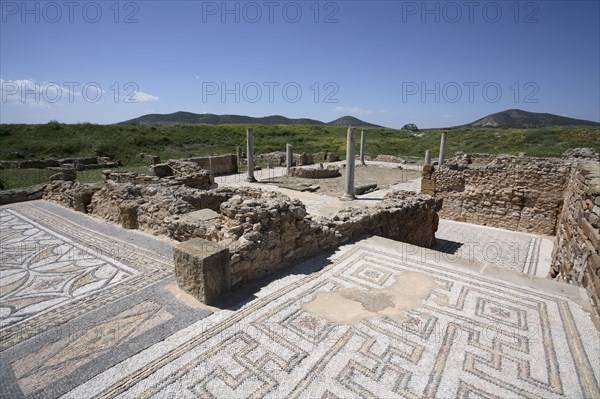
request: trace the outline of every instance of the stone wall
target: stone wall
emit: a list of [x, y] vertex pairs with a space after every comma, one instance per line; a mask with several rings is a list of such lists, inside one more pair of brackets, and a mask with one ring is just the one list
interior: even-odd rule
[[0, 167], [18, 169], [45, 169], [51, 167], [66, 167], [78, 170], [96, 169], [110, 167], [118, 166], [118, 162], [112, 162], [109, 158], [103, 157], [84, 157], [82, 158], [70, 158], [58, 159], [36, 160], [10, 161], [0, 161]]
[[102, 219], [129, 229], [140, 229], [156, 235], [175, 236], [176, 222], [179, 216], [201, 209], [219, 210], [221, 204], [233, 196], [233, 192], [226, 188], [220, 188], [209, 190], [201, 190], [183, 185], [168, 185], [162, 178], [161, 182], [150, 184], [117, 183], [111, 180], [104, 183], [88, 184], [76, 182], [55, 181], [47, 185], [43, 195], [43, 199]]
[[19, 202], [42, 199], [46, 185], [44, 184], [23, 188], [12, 189], [8, 190], [0, 190], [0, 205], [4, 205]]
[[133, 172], [115, 172], [111, 170], [106, 170], [102, 171], [103, 177], [105, 181], [111, 181], [115, 183], [127, 183], [139, 185], [148, 184], [161, 184], [171, 186], [184, 185], [188, 187], [206, 190], [217, 187], [213, 175], [210, 171], [202, 170], [196, 163], [184, 161], [173, 160], [163, 164], [150, 165], [150, 171], [153, 175], [146, 175]]
[[168, 224], [167, 220], [172, 216], [185, 214], [202, 208], [202, 191], [184, 186], [167, 186], [160, 184], [137, 185], [131, 184], [118, 184], [110, 182], [103, 186], [92, 198], [88, 208], [90, 214], [129, 229], [138, 229], [161, 235], [169, 235]]
[[336, 165], [327, 165], [327, 167], [323, 167], [320, 163], [318, 167], [307, 167], [309, 168], [294, 167], [290, 169], [289, 174], [290, 176], [315, 179], [339, 177], [341, 175], [339, 171], [339, 167]]
[[389, 193], [379, 205], [366, 208], [350, 207], [344, 209], [331, 218], [308, 215], [303, 204], [280, 193], [245, 187], [200, 190], [182, 186], [170, 186], [163, 184], [136, 185], [110, 182], [94, 185], [73, 182], [55, 182], [49, 185], [44, 194], [44, 199], [55, 202], [130, 229], [140, 229], [151, 233], [170, 237], [181, 242], [199, 238], [218, 243], [230, 252], [229, 264], [232, 287], [272, 273], [299, 260], [338, 246], [362, 235], [377, 235], [425, 247], [433, 247], [438, 223], [437, 211], [440, 204], [431, 197], [401, 191]]
[[392, 155], [377, 155], [374, 161], [381, 162], [404, 164], [407, 162], [403, 159]]
[[308, 215], [303, 204], [280, 193], [248, 188], [237, 188], [229, 199], [220, 205], [220, 217], [214, 217], [207, 221], [206, 215], [182, 216], [171, 220], [170, 231], [177, 234], [171, 237], [183, 242], [198, 237], [218, 242], [229, 250], [230, 256], [229, 266], [232, 286], [239, 285], [251, 280], [270, 274], [299, 260], [338, 246], [362, 235], [376, 235], [430, 248], [435, 244], [434, 234], [437, 229], [439, 204], [432, 197], [403, 192], [389, 193], [379, 206], [364, 208], [346, 208], [332, 218], [319, 217]]
[[[556, 221], [562, 207], [563, 195], [571, 170], [571, 164], [560, 159], [505, 156], [494, 156], [479, 166], [469, 164], [462, 159], [452, 159], [440, 167], [425, 164], [423, 170], [421, 192], [443, 200], [443, 206], [440, 212], [440, 217], [458, 221], [492, 226], [517, 231], [522, 231], [548, 235], [555, 235]], [[478, 156], [478, 160], [487, 159]]]
[[[310, 165], [315, 163], [330, 162], [335, 162], [340, 160], [336, 153], [328, 152], [319, 152], [311, 154], [305, 153], [299, 154], [297, 153], [293, 154], [292, 166]], [[280, 151], [257, 155], [256, 159], [266, 163], [270, 161], [275, 166], [286, 166], [286, 153]]]
[[88, 213], [88, 207], [94, 194], [101, 189], [101, 184], [88, 184], [71, 181], [62, 181], [58, 180], [52, 182], [46, 186], [43, 195], [43, 199], [83, 213]]
[[555, 244], [552, 257], [550, 276], [558, 280], [585, 287], [600, 316], [600, 181], [600, 167], [596, 161], [590, 162], [578, 162], [574, 168], [565, 191], [564, 200], [564, 205], [559, 217]]
[[205, 157], [201, 157], [187, 158], [182, 160], [196, 163], [202, 169], [211, 171], [215, 175], [232, 174], [237, 173], [237, 156], [234, 154], [225, 154], [227, 155]]

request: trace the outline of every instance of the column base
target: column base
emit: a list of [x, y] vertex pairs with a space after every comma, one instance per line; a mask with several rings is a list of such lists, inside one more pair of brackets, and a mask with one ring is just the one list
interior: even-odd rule
[[340, 197], [339, 196], [339, 200], [344, 201], [351, 201], [356, 199], [357, 198], [353, 195], [345, 194]]
[[256, 178], [252, 177], [248, 177], [244, 180], [247, 182], [249, 182], [253, 183], [257, 182]]

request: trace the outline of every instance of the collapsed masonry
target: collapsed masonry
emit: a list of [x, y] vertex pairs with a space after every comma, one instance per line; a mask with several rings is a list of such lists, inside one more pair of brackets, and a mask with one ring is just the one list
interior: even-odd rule
[[550, 278], [585, 287], [600, 315], [600, 168], [598, 154], [591, 149], [574, 149], [567, 152], [562, 159], [522, 157], [482, 154], [465, 155], [448, 160], [440, 167], [429, 164], [423, 167], [421, 193], [431, 195], [444, 202], [439, 214], [441, 218], [551, 236], [557, 236], [551, 262]]
[[42, 169], [58, 167], [62, 168], [78, 170], [78, 171], [85, 170], [106, 168], [111, 167], [115, 167], [119, 165], [119, 161], [112, 161], [109, 157], [95, 156], [93, 157], [67, 158], [57, 159], [33, 160], [9, 161], [0, 161], [0, 168], [25, 169]]
[[307, 214], [304, 204], [280, 193], [245, 187], [233, 188], [215, 188], [211, 175], [206, 172], [195, 171], [192, 176], [210, 176], [202, 187], [189, 184], [189, 174], [162, 178], [127, 174], [106, 174], [107, 182], [99, 184], [84, 184], [76, 182], [54, 182], [48, 185], [44, 194], [45, 199], [120, 225], [129, 229], [138, 229], [169, 237], [182, 243], [174, 248], [177, 277], [179, 284], [205, 303], [210, 303], [222, 294], [249, 281], [265, 276], [305, 258], [338, 246], [360, 236], [372, 234], [424, 247], [434, 247], [438, 220], [437, 211], [441, 204], [429, 196], [400, 191], [389, 193], [378, 205], [367, 208], [346, 208], [330, 218]]

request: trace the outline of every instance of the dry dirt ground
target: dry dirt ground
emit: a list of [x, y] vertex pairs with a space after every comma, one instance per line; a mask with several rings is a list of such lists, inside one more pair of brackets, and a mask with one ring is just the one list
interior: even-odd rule
[[[368, 165], [366, 166], [356, 165], [355, 182], [356, 187], [366, 184], [377, 183], [379, 189], [386, 189], [393, 185], [401, 183], [406, 183], [421, 176], [420, 171], [402, 169], [398, 167], [393, 168]], [[327, 178], [315, 179], [283, 176], [270, 178], [261, 180], [261, 183], [271, 184], [276, 186], [294, 190], [307, 191], [308, 186], [319, 186], [315, 193], [338, 197], [344, 193], [344, 188], [345, 168], [340, 168], [341, 176], [334, 178]]]

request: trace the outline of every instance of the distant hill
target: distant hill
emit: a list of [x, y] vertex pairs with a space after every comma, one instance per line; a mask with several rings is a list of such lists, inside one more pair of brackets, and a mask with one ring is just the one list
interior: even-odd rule
[[468, 124], [458, 127], [491, 127], [495, 128], [499, 127], [518, 128], [538, 128], [554, 126], [600, 126], [600, 123], [589, 121], [565, 117], [547, 113], [537, 113], [529, 112], [517, 109], [511, 109], [492, 114]]
[[133, 119], [118, 123], [117, 125], [131, 124], [171, 126], [181, 124], [208, 124], [212, 125], [231, 124], [252, 124], [275, 125], [323, 125], [342, 126], [365, 127], [380, 127], [377, 125], [371, 124], [350, 116], [345, 116], [328, 123], [308, 118], [292, 119], [283, 116], [277, 115], [262, 117], [254, 117], [234, 115], [199, 114], [181, 111], [169, 114], [148, 114]]
[[344, 116], [325, 124], [332, 126], [343, 126], [348, 127], [346, 126], [359, 127], [381, 127], [381, 126], [365, 122], [357, 118], [350, 116]]

